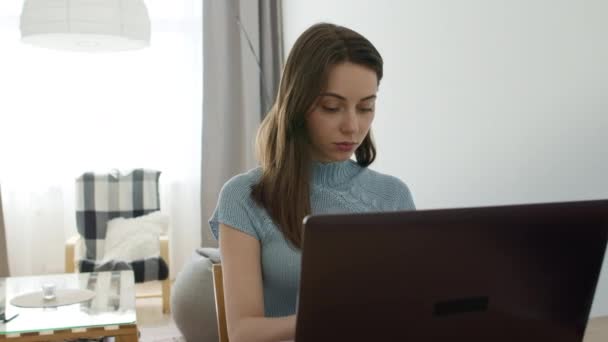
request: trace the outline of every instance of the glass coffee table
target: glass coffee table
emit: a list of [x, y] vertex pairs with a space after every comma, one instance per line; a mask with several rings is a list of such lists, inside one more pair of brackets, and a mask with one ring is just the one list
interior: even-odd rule
[[[112, 272], [77, 273], [37, 276], [0, 278], [0, 313], [4, 307], [6, 322], [0, 321], [0, 341], [40, 341], [59, 340], [77, 338], [97, 338], [105, 336], [115, 336], [117, 341], [124, 342], [138, 341], [138, 335], [136, 320], [134, 275], [132, 271], [118, 271]], [[57, 290], [66, 289], [80, 289], [92, 291], [96, 295], [91, 299], [80, 303], [56, 307], [34, 308], [28, 308], [18, 307], [11, 304], [12, 299], [23, 294], [41, 291], [43, 285], [53, 284]]]

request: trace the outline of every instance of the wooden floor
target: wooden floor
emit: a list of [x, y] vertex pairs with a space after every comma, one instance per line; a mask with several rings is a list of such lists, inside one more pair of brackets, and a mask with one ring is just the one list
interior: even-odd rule
[[[136, 300], [136, 306], [138, 325], [141, 334], [140, 339], [141, 342], [163, 342], [184, 341], [171, 316], [166, 314], [162, 314], [162, 302], [161, 298], [141, 298]], [[143, 284], [138, 284], [136, 290], [138, 294], [143, 294], [160, 291], [160, 283], [145, 283]]]
[[608, 316], [603, 316], [605, 317], [595, 318], [591, 319], [587, 327], [584, 342], [608, 342]]

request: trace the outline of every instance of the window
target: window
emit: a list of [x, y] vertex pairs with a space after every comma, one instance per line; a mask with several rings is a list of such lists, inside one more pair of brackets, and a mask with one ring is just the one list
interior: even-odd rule
[[73, 182], [76, 176], [85, 171], [146, 167], [161, 170], [161, 206], [172, 218], [172, 243], [184, 243], [183, 255], [173, 252], [172, 259], [179, 265], [198, 244], [197, 240], [200, 236], [199, 180], [202, 115], [202, 2], [195, 0], [168, 1], [162, 0], [145, 0], [152, 24], [151, 46], [142, 50], [108, 53], [82, 53], [35, 48], [20, 42], [19, 19], [22, 3], [16, 1], [0, 2], [0, 95], [0, 181], [5, 209], [9, 260], [14, 274], [58, 272], [63, 270], [63, 243], [68, 236], [75, 234]]

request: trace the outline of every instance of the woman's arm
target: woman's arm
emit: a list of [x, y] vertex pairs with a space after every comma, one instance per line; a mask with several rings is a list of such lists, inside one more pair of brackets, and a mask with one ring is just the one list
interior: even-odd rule
[[222, 257], [222, 267], [228, 336], [231, 342], [252, 341], [272, 341], [293, 340], [295, 336], [295, 315], [285, 317], [269, 318], [264, 318], [264, 307], [260, 247], [259, 240], [228, 225], [220, 224], [219, 244]]

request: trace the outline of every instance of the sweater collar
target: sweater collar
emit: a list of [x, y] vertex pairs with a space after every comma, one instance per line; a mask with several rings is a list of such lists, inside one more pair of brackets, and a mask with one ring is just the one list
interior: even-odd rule
[[360, 171], [361, 167], [355, 161], [348, 159], [350, 160], [335, 162], [324, 163], [318, 162], [313, 162], [312, 167], [312, 176], [313, 184], [324, 186], [336, 186], [348, 182]]

